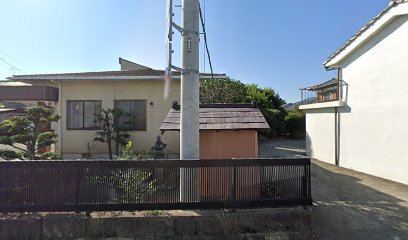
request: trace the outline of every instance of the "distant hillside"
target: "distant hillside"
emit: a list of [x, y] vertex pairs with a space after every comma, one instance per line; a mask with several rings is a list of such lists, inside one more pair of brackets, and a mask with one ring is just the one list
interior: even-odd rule
[[308, 98], [302, 101], [300, 101], [293, 103], [288, 103], [281, 106], [287, 111], [290, 111], [298, 109], [299, 106], [304, 104], [308, 104], [313, 102], [316, 101], [316, 97], [311, 97], [309, 98]]

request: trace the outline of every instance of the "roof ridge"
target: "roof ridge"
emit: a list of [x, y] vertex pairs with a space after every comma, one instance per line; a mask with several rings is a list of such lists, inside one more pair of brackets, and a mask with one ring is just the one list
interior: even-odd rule
[[397, 6], [402, 3], [408, 2], [408, 0], [391, 0], [387, 7], [373, 18], [365, 25], [350, 38], [339, 48], [332, 54], [331, 54], [323, 64], [323, 66], [327, 69], [326, 64], [333, 59], [349, 46], [360, 36], [367, 30], [372, 26], [381, 18], [388, 12], [393, 8]]

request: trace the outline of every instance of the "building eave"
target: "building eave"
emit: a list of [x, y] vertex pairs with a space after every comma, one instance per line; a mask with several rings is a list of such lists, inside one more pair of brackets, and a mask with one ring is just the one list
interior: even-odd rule
[[[47, 81], [86, 81], [91, 80], [89, 81], [98, 80], [153, 80], [164, 80], [164, 76], [15, 76], [6, 78], [10, 81], [42, 81], [40, 80]], [[219, 79], [225, 79], [230, 77], [223, 75], [215, 75], [214, 78]], [[180, 80], [182, 76], [173, 76], [172, 79], [176, 80]], [[201, 79], [206, 79], [211, 78], [211, 76], [200, 76]]]
[[332, 69], [339, 68], [340, 64], [348, 57], [359, 48], [363, 46], [366, 42], [380, 32], [383, 28], [389, 24], [398, 17], [408, 14], [408, 0], [401, 0], [392, 4], [391, 4], [384, 10], [374, 18], [361, 29], [351, 38], [329, 57], [322, 65], [327, 69]]

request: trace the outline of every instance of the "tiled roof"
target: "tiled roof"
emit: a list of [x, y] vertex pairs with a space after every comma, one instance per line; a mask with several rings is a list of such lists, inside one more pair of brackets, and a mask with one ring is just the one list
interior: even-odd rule
[[390, 3], [381, 13], [376, 16], [370, 21], [362, 28], [351, 38], [344, 44], [338, 49], [324, 62], [324, 66], [338, 55], [349, 46], [360, 36], [367, 30], [372, 26], [388, 12], [394, 7], [401, 3], [408, 2], [408, 0], [394, 0], [390, 2]]
[[[270, 128], [266, 120], [260, 110], [255, 107], [251, 104], [206, 104], [200, 105], [199, 114], [199, 126], [200, 130], [228, 130], [249, 129], [258, 130]], [[170, 110], [162, 124], [160, 130], [163, 131], [176, 131], [180, 130], [180, 112], [179, 107], [175, 106]]]

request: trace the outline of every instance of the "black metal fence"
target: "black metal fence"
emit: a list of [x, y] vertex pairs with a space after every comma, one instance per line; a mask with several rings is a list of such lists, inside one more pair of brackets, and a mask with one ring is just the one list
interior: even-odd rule
[[0, 212], [79, 211], [159, 210], [178, 209], [206, 209], [272, 207], [305, 205], [311, 205], [310, 159], [253, 159], [251, 160], [206, 160], [174, 161], [170, 160], [130, 161], [0, 161]]

